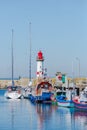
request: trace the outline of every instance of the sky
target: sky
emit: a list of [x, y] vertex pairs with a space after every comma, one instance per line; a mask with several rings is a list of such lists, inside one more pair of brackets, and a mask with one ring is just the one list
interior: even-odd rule
[[87, 0], [0, 0], [0, 62], [0, 78], [4, 78], [11, 77], [11, 49], [12, 31], [13, 28], [14, 32], [13, 38], [14, 58], [14, 77], [28, 77], [29, 75], [29, 59], [30, 35], [29, 31], [30, 31], [29, 23], [31, 22], [31, 45], [32, 43], [31, 54], [32, 52], [31, 61], [32, 63], [31, 68], [32, 74], [31, 72], [32, 77], [36, 77], [37, 66], [36, 57], [39, 50], [41, 50], [43, 53], [45, 59], [44, 62], [44, 67], [47, 68], [47, 72], [49, 77], [55, 77], [56, 72], [60, 72], [65, 73], [69, 76], [73, 76], [71, 75], [74, 74], [74, 76], [79, 76], [79, 74], [84, 77], [87, 76], [87, 57], [86, 59], [87, 53]]

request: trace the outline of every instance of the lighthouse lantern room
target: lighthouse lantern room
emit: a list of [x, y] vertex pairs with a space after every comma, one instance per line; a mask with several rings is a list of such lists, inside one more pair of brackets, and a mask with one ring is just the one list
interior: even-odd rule
[[43, 78], [43, 72], [44, 68], [43, 67], [43, 63], [44, 59], [43, 54], [40, 50], [37, 55], [36, 62], [37, 60], [37, 78]]

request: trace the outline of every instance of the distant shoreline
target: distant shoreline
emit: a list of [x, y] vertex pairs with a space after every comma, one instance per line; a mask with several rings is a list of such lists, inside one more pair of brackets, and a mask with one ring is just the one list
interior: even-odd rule
[[[24, 88], [28, 86], [29, 82], [29, 78], [25, 77], [27, 78], [22, 77], [24, 78], [18, 77], [20, 78], [14, 78], [14, 82], [16, 86], [20, 86]], [[6, 86], [11, 86], [12, 84], [12, 79], [10, 78], [0, 78], [0, 89], [5, 89], [8, 87]], [[79, 87], [80, 88], [85, 88], [83, 87], [87, 86], [87, 78], [81, 77], [83, 78], [75, 78], [74, 81], [75, 85]], [[56, 85], [56, 78], [54, 77], [55, 78], [51, 78], [47, 79], [52, 83], [53, 86]], [[32, 78], [32, 86], [36, 86], [37, 84], [37, 78]], [[68, 78], [68, 81], [72, 83], [72, 79], [70, 78]]]
[[[19, 77], [21, 78], [14, 78], [14, 83], [16, 86], [20, 86], [24, 88], [28, 86], [29, 82], [29, 78], [23, 78]], [[6, 89], [7, 87], [12, 85], [12, 79], [10, 78], [0, 78], [0, 89]], [[39, 81], [40, 83], [41, 79], [38, 80], [37, 78], [36, 78], [32, 78], [32, 86], [36, 86]], [[50, 78], [50, 80], [51, 80], [51, 79]]]
[[[15, 85], [25, 87], [28, 85], [29, 81], [29, 79], [27, 78], [14, 78], [14, 81]], [[12, 79], [10, 78], [0, 78], [0, 89], [4, 89], [8, 87], [6, 86], [10, 86], [12, 83]]]
[[[0, 80], [11, 80], [13, 78], [0, 78]], [[14, 78], [14, 80], [19, 80], [19, 78]]]

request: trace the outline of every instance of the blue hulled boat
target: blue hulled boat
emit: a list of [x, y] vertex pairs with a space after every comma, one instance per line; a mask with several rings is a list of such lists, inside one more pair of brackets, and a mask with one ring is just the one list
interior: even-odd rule
[[33, 102], [40, 103], [51, 103], [52, 101], [52, 96], [54, 95], [52, 91], [52, 85], [47, 81], [45, 81], [40, 83], [36, 86], [35, 90], [33, 90], [31, 95], [29, 95], [29, 99]]
[[56, 96], [56, 100], [58, 104], [58, 106], [65, 107], [74, 107], [74, 104], [72, 100], [72, 90], [66, 90], [65, 92], [61, 93], [61, 95]]

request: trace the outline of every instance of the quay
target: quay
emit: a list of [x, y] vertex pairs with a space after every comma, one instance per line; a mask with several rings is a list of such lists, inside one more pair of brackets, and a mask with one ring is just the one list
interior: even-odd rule
[[[87, 78], [81, 77], [83, 78], [74, 78], [74, 84], [81, 89], [86, 87], [87, 85]], [[24, 87], [23, 88], [27, 87], [29, 82], [29, 78], [19, 78], [14, 80], [15, 85], [20, 86]], [[0, 89], [4, 89], [8, 86], [10, 86], [12, 81], [10, 80], [12, 79], [0, 79]], [[46, 79], [50, 81], [51, 84], [52, 82], [53, 87], [57, 85], [56, 82], [56, 78], [54, 77], [52, 78], [51, 78]], [[36, 78], [33, 78], [32, 81], [32, 86], [36, 86], [38, 82]], [[71, 84], [72, 82], [72, 78], [67, 78], [69, 83]]]
[[[24, 88], [28, 86], [30, 80], [28, 79], [30, 78], [17, 78], [19, 79], [14, 79], [14, 82], [16, 86], [20, 86], [24, 87]], [[0, 79], [0, 89], [2, 89], [6, 88], [6, 87], [11, 85], [12, 84], [12, 80], [10, 79], [5, 78], [7, 79], [2, 78], [4, 79]], [[32, 78], [32, 86], [36, 86], [37, 83], [42, 81], [40, 80], [42, 79], [37, 80], [36, 78]], [[49, 78], [51, 79], [46, 79], [48, 80], [54, 85], [56, 81], [56, 79], [54, 78]]]

